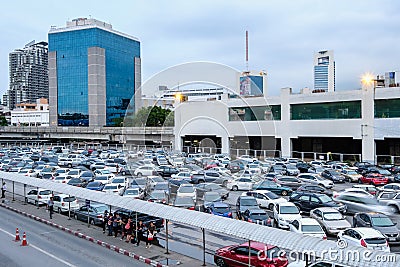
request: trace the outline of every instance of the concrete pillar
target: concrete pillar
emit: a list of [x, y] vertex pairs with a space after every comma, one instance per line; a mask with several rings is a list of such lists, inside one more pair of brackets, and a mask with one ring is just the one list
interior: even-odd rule
[[363, 84], [362, 89], [362, 98], [361, 109], [362, 119], [360, 127], [360, 131], [362, 142], [362, 161], [365, 161], [373, 163], [375, 162], [375, 142], [374, 138], [375, 134], [374, 125], [374, 103], [375, 91], [373, 82], [367, 84]]
[[88, 94], [89, 116], [89, 126], [101, 127], [106, 125], [106, 84], [105, 53], [105, 49], [98, 47], [89, 47], [88, 50]]
[[49, 51], [48, 54], [48, 64], [49, 86], [49, 126], [52, 127], [57, 127], [58, 125], [58, 92], [57, 71], [57, 59], [56, 57], [57, 55], [55, 51]]
[[289, 132], [290, 128], [290, 102], [289, 98], [292, 92], [292, 88], [282, 88], [281, 91], [281, 128], [279, 132], [281, 133], [281, 148], [282, 152], [281, 153], [282, 157], [291, 157], [292, 151], [291, 133]]
[[226, 153], [229, 154], [230, 152], [230, 141], [228, 136], [222, 136], [221, 139], [222, 148], [221, 151], [222, 153]]

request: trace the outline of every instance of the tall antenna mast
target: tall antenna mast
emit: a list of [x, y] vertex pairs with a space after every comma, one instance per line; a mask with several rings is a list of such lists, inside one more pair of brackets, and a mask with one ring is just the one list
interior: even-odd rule
[[246, 69], [247, 73], [249, 71], [248, 58], [248, 32], [246, 29]]

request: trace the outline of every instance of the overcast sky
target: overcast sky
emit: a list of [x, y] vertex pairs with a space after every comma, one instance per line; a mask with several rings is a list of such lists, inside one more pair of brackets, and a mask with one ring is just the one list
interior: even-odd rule
[[70, 0], [68, 1], [7, 1], [2, 4], [0, 15], [2, 38], [0, 53], [0, 94], [8, 89], [8, 54], [16, 48], [20, 48], [32, 40], [40, 41], [47, 40], [47, 33], [52, 25], [60, 27], [65, 26], [66, 21], [80, 17], [92, 17], [112, 24], [114, 29], [137, 37], [141, 40], [142, 69], [143, 81], [167, 67], [181, 63], [195, 61], [210, 61], [228, 65], [239, 70], [245, 70], [245, 31], [249, 30], [249, 70], [266, 70], [268, 74], [268, 89], [271, 94], [278, 95], [281, 87], [292, 87], [295, 93], [304, 87], [313, 87], [313, 53], [322, 50], [334, 50], [336, 65], [336, 90], [360, 89], [360, 78], [363, 73], [383, 74], [387, 71], [400, 70], [399, 32], [400, 20], [400, 1], [396, 0], [309, 0], [295, 1], [291, 0], [225, 1], [206, 0], [198, 1], [160, 1], [151, 0], [141, 1], [112, 1]]

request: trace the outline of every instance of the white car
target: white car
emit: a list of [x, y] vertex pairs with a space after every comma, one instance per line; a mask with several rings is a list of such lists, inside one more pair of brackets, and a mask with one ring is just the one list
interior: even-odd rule
[[146, 166], [141, 166], [135, 169], [134, 173], [132, 174], [135, 176], [141, 177], [143, 176], [147, 176], [158, 175], [157, 170], [152, 166], [148, 166], [144, 165]]
[[250, 155], [243, 155], [239, 157], [236, 159], [247, 161], [245, 162], [251, 163], [258, 160], [257, 159], [257, 158], [249, 156]]
[[106, 175], [110, 178], [111, 178], [111, 179], [115, 177], [115, 175], [114, 174], [109, 171], [111, 170], [103, 169], [98, 169], [94, 171], [94, 175], [96, 176], [101, 175], [101, 176]]
[[124, 189], [126, 188], [128, 183], [127, 184], [127, 179], [124, 177], [116, 177], [112, 179], [110, 183], [112, 185], [117, 185], [119, 189], [120, 188], [124, 188]]
[[55, 176], [62, 176], [66, 177], [68, 172], [71, 170], [68, 168], [60, 168], [55, 171]]
[[22, 169], [18, 172], [21, 176], [22, 175], [30, 177], [36, 177], [36, 174], [34, 170], [32, 169]]
[[238, 190], [246, 190], [244, 191], [252, 190], [253, 184], [253, 180], [248, 177], [239, 177], [239, 178], [228, 180], [226, 187], [229, 190], [237, 191]]
[[329, 207], [319, 207], [321, 208], [317, 208], [310, 211], [310, 217], [316, 219], [322, 227], [323, 229], [327, 234], [336, 235], [341, 231], [351, 227], [351, 225], [349, 221], [347, 221], [345, 217], [336, 209]]
[[218, 172], [222, 174], [226, 174], [230, 175], [231, 173], [232, 172], [228, 169], [224, 167], [214, 167], [209, 170], [212, 170]]
[[320, 175], [311, 173], [302, 173], [297, 176], [297, 178], [304, 182], [317, 185], [322, 186], [328, 189], [333, 188], [333, 182], [327, 179], [322, 178]]
[[373, 250], [381, 251], [386, 252], [390, 252], [390, 248], [387, 242], [385, 237], [379, 231], [372, 228], [366, 227], [360, 227], [356, 228], [349, 228], [343, 231], [339, 232], [338, 237], [338, 242], [343, 242], [343, 244], [350, 246], [361, 246]]
[[26, 197], [26, 202], [28, 203], [32, 203], [36, 205], [47, 205], [47, 203], [51, 196], [53, 195], [51, 191], [50, 190], [44, 189], [39, 188], [39, 190], [35, 189], [30, 190], [27, 194]]
[[334, 191], [333, 194], [333, 198], [335, 198], [340, 195], [344, 193], [351, 192], [359, 194], [362, 194], [369, 197], [373, 198], [374, 196], [368, 192], [363, 189], [359, 188], [346, 188], [344, 191], [340, 192], [338, 192]]
[[75, 178], [79, 178], [81, 174], [82, 171], [79, 169], [71, 169], [66, 175], [67, 178], [70, 179]]
[[54, 211], [56, 211], [60, 213], [66, 212], [70, 211], [68, 210], [74, 211], [79, 209], [79, 205], [77, 200], [74, 196], [70, 196], [66, 194], [56, 194], [58, 195], [54, 195], [53, 199], [54, 205]]
[[103, 189], [102, 192], [104, 192], [108, 194], [121, 195], [123, 194], [124, 190], [124, 188], [122, 187], [120, 187], [116, 184], [106, 184]]
[[191, 175], [191, 173], [189, 172], [180, 172], [176, 174], [172, 174], [171, 177], [173, 179], [188, 180], [189, 182]]
[[284, 203], [288, 202], [286, 199], [281, 197], [270, 191], [266, 190], [258, 190], [256, 191], [252, 191], [244, 192], [243, 191], [242, 196], [246, 195], [255, 197], [259, 206], [262, 208], [267, 208], [271, 210], [273, 210], [274, 205], [278, 203]]
[[318, 221], [312, 218], [299, 218], [301, 219], [296, 219], [292, 221], [289, 225], [290, 232], [294, 232], [303, 234], [309, 236], [311, 236], [323, 239], [327, 239], [327, 237], [324, 231]]
[[144, 197], [144, 192], [140, 188], [136, 186], [137, 187], [131, 187], [126, 189], [123, 194], [122, 196], [125, 197], [137, 199], [143, 199]]
[[194, 199], [196, 199], [196, 191], [193, 185], [191, 184], [181, 184], [178, 189], [176, 194], [176, 198], [181, 197], [190, 197]]
[[302, 218], [300, 211], [296, 205], [290, 202], [285, 202], [287, 203], [276, 203], [273, 209], [274, 221], [274, 226], [279, 227], [277, 228], [289, 229], [289, 225], [293, 220], [297, 220]]
[[247, 165], [247, 170], [253, 174], [261, 174], [262, 171], [259, 165], [260, 164], [252, 163]]

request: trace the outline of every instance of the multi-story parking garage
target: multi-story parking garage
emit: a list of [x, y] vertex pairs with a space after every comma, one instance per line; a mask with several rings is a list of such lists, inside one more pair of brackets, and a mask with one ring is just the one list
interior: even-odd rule
[[184, 102], [177, 105], [175, 111], [175, 143], [176, 149], [213, 146], [223, 153], [229, 153], [233, 149], [244, 149], [248, 151], [270, 151], [277, 150], [281, 156], [289, 157], [299, 153], [313, 152], [329, 154], [340, 153], [352, 155], [353, 159], [373, 162], [377, 160], [377, 155], [386, 157], [386, 162], [400, 156], [400, 87], [375, 88], [374, 83], [363, 83], [362, 89], [358, 90], [314, 93], [307, 89], [298, 94], [292, 93], [291, 88], [282, 88], [280, 96], [248, 97], [232, 97], [226, 94], [219, 100], [200, 102]]

